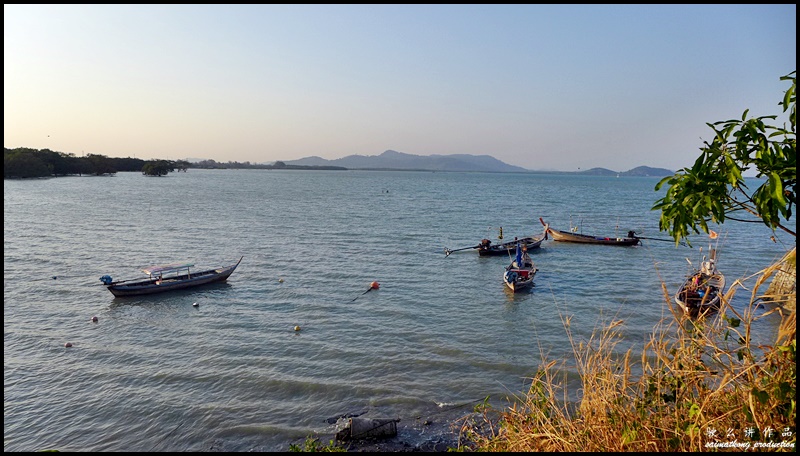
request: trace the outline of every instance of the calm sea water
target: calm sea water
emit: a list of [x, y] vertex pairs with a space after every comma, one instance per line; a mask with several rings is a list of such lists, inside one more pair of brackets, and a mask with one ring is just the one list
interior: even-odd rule
[[[573, 338], [584, 341], [604, 320], [622, 319], [626, 346], [641, 347], [660, 320], [670, 315], [661, 286], [674, 293], [688, 269], [687, 258], [697, 265], [708, 238], [697, 236], [694, 250], [658, 240], [628, 248], [544, 242], [532, 255], [539, 269], [533, 291], [513, 296], [500, 281], [507, 257], [480, 258], [473, 249], [444, 256], [444, 250], [476, 246], [484, 236], [495, 240], [502, 225], [505, 238], [541, 234], [540, 216], [560, 230], [575, 225], [589, 235], [623, 236], [631, 228], [644, 236], [668, 238], [658, 231], [658, 213], [649, 210], [660, 195], [653, 190], [658, 179], [513, 174], [342, 171], [192, 170], [157, 179], [126, 172], [113, 177], [76, 177], [4, 182], [4, 451], [217, 451], [283, 450], [310, 434], [332, 434], [334, 418], [347, 414], [401, 419], [406, 433], [425, 432], [417, 417], [445, 420], [464, 415], [487, 396], [500, 403], [524, 391], [543, 359], [573, 359], [563, 320], [570, 316]], [[142, 298], [114, 298], [98, 280], [105, 273], [121, 280], [140, 276], [139, 268], [158, 263], [191, 261], [200, 269], [234, 262], [243, 255], [242, 263], [226, 284]], [[752, 286], [751, 275], [781, 256], [795, 240], [777, 234], [777, 244], [763, 225], [729, 223], [720, 228], [720, 266], [731, 284], [737, 278]], [[776, 334], [777, 316], [759, 320], [754, 335], [768, 343]], [[739, 291], [733, 306], [745, 307], [749, 292]], [[375, 280], [381, 287], [366, 293]]]

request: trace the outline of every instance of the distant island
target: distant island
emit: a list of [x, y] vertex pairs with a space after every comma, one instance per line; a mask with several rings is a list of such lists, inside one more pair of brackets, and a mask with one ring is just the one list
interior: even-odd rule
[[662, 168], [655, 168], [644, 166], [640, 166], [624, 172], [618, 172], [603, 168], [593, 168], [588, 170], [576, 172], [580, 174], [604, 176], [650, 177], [662, 177], [674, 175], [674, 172], [670, 170]]
[[577, 174], [605, 176], [663, 177], [673, 175], [673, 171], [667, 169], [642, 166], [626, 171], [614, 171], [604, 168], [594, 168], [583, 171], [535, 171], [507, 164], [489, 155], [475, 155], [463, 154], [422, 156], [388, 150], [376, 156], [352, 155], [332, 160], [327, 160], [317, 156], [308, 157], [296, 160], [286, 160], [282, 162], [287, 166], [337, 166], [354, 170], [395, 170], [473, 172], [506, 172], [560, 174]]

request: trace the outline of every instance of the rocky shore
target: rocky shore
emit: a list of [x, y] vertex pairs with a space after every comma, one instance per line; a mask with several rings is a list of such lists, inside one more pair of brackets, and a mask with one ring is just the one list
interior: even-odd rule
[[[476, 402], [448, 407], [440, 407], [423, 416], [397, 417], [379, 416], [373, 412], [350, 414], [327, 420], [331, 424], [336, 424], [336, 433], [316, 436], [321, 447], [327, 446], [332, 440], [348, 452], [447, 452], [460, 446], [470, 446], [463, 435], [462, 426], [467, 422], [482, 422], [484, 418], [473, 410]], [[378, 422], [392, 421], [392, 432], [384, 432], [382, 436], [362, 438], [347, 438], [348, 427], [357, 421], [354, 420], [374, 420]], [[300, 439], [290, 443], [302, 448], [306, 439]]]

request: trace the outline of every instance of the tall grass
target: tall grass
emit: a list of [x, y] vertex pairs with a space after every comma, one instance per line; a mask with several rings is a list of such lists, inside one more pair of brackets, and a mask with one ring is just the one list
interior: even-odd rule
[[[731, 449], [794, 451], [796, 436], [796, 323], [794, 312], [795, 294], [791, 298], [791, 313], [784, 317], [774, 345], [753, 346], [750, 326], [760, 317], [755, 311], [761, 302], [758, 291], [780, 265], [776, 264], [760, 272], [747, 309], [741, 314], [729, 305], [735, 292], [744, 286], [738, 280], [726, 293], [720, 311], [692, 320], [672, 304], [671, 296], [662, 283], [664, 299], [673, 313], [656, 327], [638, 356], [630, 348], [620, 355], [616, 349], [624, 322], [619, 320], [602, 323], [585, 342], [573, 340], [568, 317], [562, 317], [572, 348], [581, 386], [577, 402], [568, 400], [566, 363], [543, 358], [542, 366], [532, 379], [528, 392], [506, 410], [493, 410], [487, 406], [461, 422], [462, 451], [711, 451]], [[765, 313], [781, 311], [785, 306], [777, 305]]]

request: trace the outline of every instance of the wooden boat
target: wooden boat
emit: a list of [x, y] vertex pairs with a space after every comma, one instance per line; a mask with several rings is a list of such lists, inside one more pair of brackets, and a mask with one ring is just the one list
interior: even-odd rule
[[447, 257], [453, 252], [470, 249], [477, 249], [480, 256], [492, 256], [503, 255], [510, 256], [514, 254], [517, 244], [520, 244], [528, 250], [532, 250], [540, 247], [543, 241], [547, 239], [547, 226], [540, 236], [528, 236], [497, 244], [492, 244], [492, 241], [488, 239], [482, 239], [481, 243], [475, 246], [456, 249], [452, 250], [445, 248], [445, 253]]
[[521, 244], [528, 250], [539, 248], [545, 237], [535, 237], [529, 236], [498, 244], [491, 244], [490, 239], [483, 239], [478, 248], [479, 256], [483, 256], [512, 255], [515, 251], [517, 244]]
[[[630, 231], [627, 236], [623, 238], [617, 237], [612, 238], [608, 237], [600, 237], [553, 229], [548, 227], [547, 231], [554, 241], [580, 243], [606, 245], [629, 246], [637, 245], [641, 242], [640, 238], [636, 237], [634, 232]], [[545, 223], [540, 217], [540, 222], [547, 227]]]
[[533, 286], [535, 274], [538, 270], [534, 264], [526, 249], [519, 243], [516, 248], [516, 255], [509, 266], [506, 267], [503, 276], [503, 280], [506, 286], [514, 293], [529, 289]]
[[674, 299], [684, 312], [693, 317], [702, 315], [710, 311], [714, 311], [719, 309], [725, 285], [725, 277], [718, 269], [716, 263], [716, 250], [712, 249], [708, 260], [702, 262], [700, 270], [694, 270], [688, 274], [685, 280], [676, 293]]
[[225, 281], [235, 270], [242, 260], [243, 255], [234, 265], [196, 272], [189, 271], [195, 265], [179, 263], [152, 266], [141, 270], [149, 276], [145, 278], [117, 281], [113, 281], [112, 276], [106, 275], [99, 278], [115, 297], [120, 297], [144, 295], [184, 289], [212, 283]]

